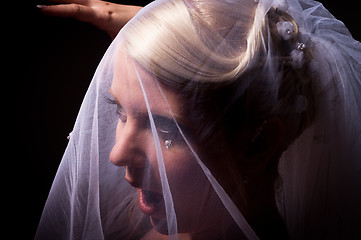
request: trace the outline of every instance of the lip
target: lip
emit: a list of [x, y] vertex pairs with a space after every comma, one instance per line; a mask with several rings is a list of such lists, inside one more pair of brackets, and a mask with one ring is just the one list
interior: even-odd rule
[[139, 184], [139, 182], [125, 178], [130, 185], [138, 190], [138, 199], [140, 210], [145, 214], [151, 216], [155, 216], [161, 214], [161, 207], [164, 202], [163, 197], [163, 195], [157, 191], [148, 190], [143, 188], [142, 184]]
[[151, 216], [157, 213], [161, 204], [163, 201], [163, 197], [161, 194], [154, 192], [146, 190], [141, 190], [143, 189], [138, 188], [138, 197], [140, 209], [144, 214]]
[[155, 206], [153, 206], [151, 205], [146, 202], [145, 197], [142, 190], [140, 189], [138, 189], [138, 195], [139, 205], [141, 210], [144, 214], [149, 215], [149, 216], [153, 214], [155, 210]]

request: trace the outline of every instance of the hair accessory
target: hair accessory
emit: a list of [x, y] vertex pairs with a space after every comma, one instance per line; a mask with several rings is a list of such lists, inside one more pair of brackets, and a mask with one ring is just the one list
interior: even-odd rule
[[306, 47], [307, 46], [303, 43], [299, 42], [297, 44], [297, 50], [304, 51]]
[[292, 67], [296, 69], [301, 68], [304, 63], [304, 50], [306, 49], [306, 45], [303, 43], [297, 42], [296, 47], [297, 48], [293, 50], [290, 55], [292, 59]]
[[291, 39], [292, 36], [294, 32], [294, 27], [292, 23], [287, 21], [282, 21], [284, 22], [278, 22], [276, 25], [278, 32], [278, 33], [282, 38], [282, 39], [287, 41], [287, 40]]
[[70, 132], [67, 137], [67, 140], [70, 140], [72, 132]]
[[165, 143], [164, 141], [166, 149], [168, 149], [172, 147], [172, 141], [170, 140], [165, 140]]

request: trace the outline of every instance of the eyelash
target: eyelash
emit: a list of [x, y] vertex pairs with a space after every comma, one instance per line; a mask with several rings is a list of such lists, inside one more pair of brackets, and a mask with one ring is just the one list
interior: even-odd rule
[[[163, 127], [159, 126], [157, 128], [159, 136], [163, 139], [170, 139], [173, 141], [179, 141], [182, 139], [183, 139], [178, 129], [174, 123], [174, 127], [172, 123], [172, 126], [167, 126]], [[117, 101], [113, 99], [106, 96], [105, 98], [107, 102], [113, 105], [115, 105], [117, 106], [116, 113], [119, 119], [124, 123], [127, 121], [127, 116], [122, 107]]]
[[158, 134], [161, 138], [165, 140], [166, 139], [172, 138], [171, 137], [173, 132], [172, 131], [164, 130], [159, 127], [156, 129], [158, 130]]
[[173, 126], [167, 126], [163, 127], [159, 126], [157, 128], [159, 137], [163, 139], [164, 140], [171, 140], [174, 142], [180, 142], [184, 139], [183, 138], [177, 127], [175, 125]]
[[110, 104], [114, 105], [118, 105], [116, 101], [113, 99], [107, 96], [104, 96], [105, 101], [109, 103]]
[[121, 110], [123, 109], [119, 106], [117, 106], [117, 110], [116, 112], [120, 120], [124, 123], [127, 121], [127, 116], [125, 112]]
[[123, 109], [115, 100], [110, 98], [106, 96], [105, 98], [107, 102], [113, 105], [116, 105], [117, 106], [116, 113], [119, 119], [124, 123], [127, 121], [127, 116]]

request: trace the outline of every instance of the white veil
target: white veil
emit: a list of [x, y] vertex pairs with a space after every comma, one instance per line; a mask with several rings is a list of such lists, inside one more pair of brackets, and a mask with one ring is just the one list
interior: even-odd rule
[[316, 83], [317, 111], [315, 121], [311, 127], [305, 131], [283, 155], [280, 164], [280, 173], [283, 179], [282, 202], [281, 209], [293, 238], [302, 239], [311, 237], [315, 239], [323, 238], [334, 239], [352, 239], [361, 237], [359, 232], [361, 208], [357, 206], [361, 196], [360, 188], [361, 172], [361, 155], [360, 151], [361, 141], [360, 125], [361, 121], [361, 101], [360, 97], [361, 87], [361, 67], [360, 43], [353, 39], [343, 23], [332, 16], [320, 3], [312, 1], [301, 1], [297, 5], [293, 1], [289, 1], [287, 10], [296, 20], [300, 27], [300, 31], [309, 39], [307, 44], [312, 45], [314, 58], [312, 65], [320, 75], [320, 81]]
[[[275, 202], [291, 239], [361, 238], [361, 132], [361, 44], [353, 39], [343, 23], [337, 20], [319, 2], [304, 0], [266, 0], [202, 1], [160, 0], [148, 5], [122, 29], [105, 54], [97, 69], [83, 102], [43, 211], [35, 239], [257, 239], [264, 234], [250, 223], [242, 195], [247, 179], [234, 182], [238, 173], [222, 167], [230, 158], [225, 147], [201, 149], [202, 145], [215, 146], [211, 139], [224, 139], [218, 123], [220, 117], [209, 116], [206, 99], [224, 86], [216, 81], [220, 79], [234, 89], [233, 96], [224, 95], [211, 101], [220, 102], [218, 113], [229, 114], [222, 110], [222, 101], [237, 101], [253, 91], [259, 76], [267, 76], [267, 84], [263, 83], [261, 91], [270, 89], [264, 97], [270, 112], [300, 126], [306, 121], [303, 113], [313, 104], [313, 117], [287, 146], [278, 163], [279, 176], [275, 182]], [[283, 67], [275, 62], [276, 50], [270, 22], [280, 11], [287, 16], [274, 24], [280, 42], [289, 44], [287, 58], [293, 69], [300, 69], [307, 62], [308, 75], [315, 76], [311, 84], [312, 98], [306, 98], [303, 90], [288, 97], [284, 108], [280, 99]], [[172, 42], [158, 41], [154, 31], [167, 32]], [[182, 19], [181, 12], [187, 16], [185, 23], [174, 26], [166, 20], [170, 16], [177, 20]], [[176, 90], [186, 101], [173, 96], [174, 92], [167, 90], [174, 82], [181, 83]], [[215, 11], [224, 22], [215, 22], [206, 14], [208, 9]], [[288, 19], [289, 15], [297, 23], [299, 35], [292, 41], [295, 25]], [[180, 38], [182, 31], [192, 31], [196, 34]], [[200, 41], [205, 45], [190, 46], [193, 41]], [[263, 128], [257, 128], [256, 138], [262, 133]], [[202, 123], [194, 123], [193, 119], [202, 119]], [[157, 19], [158, 11], [165, 19]], [[180, 57], [176, 61], [169, 53]], [[170, 52], [160, 52], [167, 47]], [[210, 92], [202, 91], [205, 86]], [[197, 88], [196, 97], [193, 88]], [[168, 44], [175, 48], [170, 50]]]
[[320, 81], [315, 83], [316, 95], [316, 115], [314, 123], [296, 141], [283, 155], [279, 167], [280, 174], [283, 180], [283, 188], [281, 192], [280, 209], [287, 223], [288, 229], [292, 237], [296, 239], [310, 238], [315, 239], [325, 238], [330, 239], [355, 239], [361, 236], [359, 232], [361, 208], [357, 206], [360, 199], [361, 161], [360, 148], [361, 144], [360, 119], [361, 101], [360, 97], [361, 87], [361, 67], [360, 43], [353, 39], [343, 23], [332, 16], [320, 3], [313, 1], [300, 1], [298, 5], [293, 1], [289, 1], [287, 11], [295, 18], [300, 27], [300, 31], [305, 35], [313, 49], [313, 57], [312, 66], [320, 75]]

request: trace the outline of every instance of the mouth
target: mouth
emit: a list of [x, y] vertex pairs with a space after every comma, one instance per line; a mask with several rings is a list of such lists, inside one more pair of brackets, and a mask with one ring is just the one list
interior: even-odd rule
[[163, 204], [163, 195], [159, 193], [147, 190], [143, 190], [138, 188], [138, 198], [141, 211], [145, 214], [150, 216], [154, 214], [161, 205], [162, 202]]

